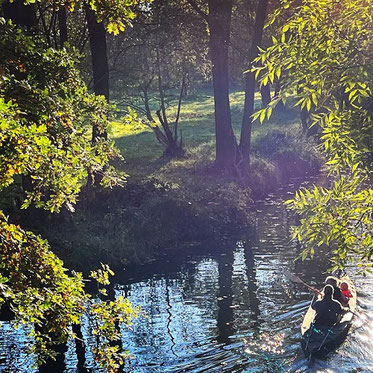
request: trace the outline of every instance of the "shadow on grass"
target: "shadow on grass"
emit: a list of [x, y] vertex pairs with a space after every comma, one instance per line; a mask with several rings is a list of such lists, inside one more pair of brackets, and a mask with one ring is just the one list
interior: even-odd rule
[[[165, 174], [170, 178], [169, 182], [174, 182], [174, 177], [179, 183], [183, 173], [195, 173], [198, 166], [201, 172], [206, 172], [206, 166], [209, 170], [214, 162], [215, 152], [214, 101], [212, 95], [201, 94], [188, 97], [182, 107], [179, 126], [182, 132], [183, 141], [186, 157], [182, 159], [175, 160], [162, 157], [163, 150], [152, 131], [148, 130], [138, 133], [121, 135], [121, 123], [116, 123], [114, 130], [118, 134], [114, 141], [122, 153], [126, 162], [125, 170], [133, 179], [146, 179], [150, 177], [159, 177], [165, 181]], [[254, 148], [256, 141], [273, 131], [290, 132], [294, 133], [301, 128], [297, 110], [293, 109], [274, 110], [271, 120], [261, 124], [257, 121], [253, 125], [252, 140]], [[235, 92], [231, 94], [232, 123], [237, 139], [239, 139], [241, 126], [244, 92]], [[168, 110], [171, 114], [176, 110], [172, 105]], [[260, 106], [259, 95], [256, 101], [256, 107]]]

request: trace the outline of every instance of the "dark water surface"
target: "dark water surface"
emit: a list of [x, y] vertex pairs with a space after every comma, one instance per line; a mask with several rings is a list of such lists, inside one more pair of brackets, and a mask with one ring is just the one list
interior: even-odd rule
[[[115, 294], [127, 296], [134, 305], [140, 305], [148, 316], [135, 321], [131, 329], [122, 327], [122, 342], [134, 357], [126, 362], [125, 372], [336, 372], [373, 372], [373, 277], [352, 276], [358, 290], [358, 309], [365, 321], [356, 318], [350, 333], [343, 345], [325, 361], [317, 361], [313, 369], [308, 366], [300, 347], [300, 326], [311, 297], [306, 289], [292, 284], [283, 277], [281, 270], [285, 268], [313, 285], [321, 286], [328, 265], [326, 254], [319, 254], [318, 258], [294, 263], [293, 259], [300, 251], [296, 243], [290, 241], [290, 226], [295, 223], [294, 218], [284, 208], [283, 201], [291, 196], [297, 185], [291, 184], [280, 189], [255, 205], [257, 213], [257, 237], [250, 242], [239, 242], [228, 252], [205, 255], [192, 255], [181, 260], [165, 261], [137, 268], [118, 277]], [[3, 322], [0, 331], [0, 372], [32, 372], [33, 356], [27, 355], [26, 351], [32, 341], [26, 338], [28, 328], [21, 328], [15, 331], [8, 323]], [[64, 366], [58, 371], [77, 372], [77, 360], [75, 344], [69, 343]], [[88, 346], [93, 339], [90, 333], [90, 322], [86, 318], [83, 322], [83, 336]], [[88, 371], [98, 372], [89, 349], [85, 355], [85, 365]]]

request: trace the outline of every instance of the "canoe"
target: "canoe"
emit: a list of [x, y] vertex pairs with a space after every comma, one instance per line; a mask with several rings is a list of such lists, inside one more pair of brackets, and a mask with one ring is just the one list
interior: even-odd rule
[[[310, 305], [302, 323], [301, 330], [302, 337], [301, 344], [306, 357], [325, 357], [329, 352], [333, 351], [341, 345], [346, 337], [351, 326], [354, 315], [350, 312], [344, 314], [337, 324], [329, 328], [316, 327], [312, 324], [316, 313], [311, 307]], [[343, 282], [348, 283], [349, 289], [353, 297], [349, 299], [348, 306], [351, 311], [355, 313], [357, 297], [355, 287], [351, 280], [348, 276], [344, 276], [338, 279], [338, 286]]]

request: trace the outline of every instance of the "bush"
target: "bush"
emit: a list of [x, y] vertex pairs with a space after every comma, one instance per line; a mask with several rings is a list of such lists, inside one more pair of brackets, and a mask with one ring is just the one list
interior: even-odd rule
[[292, 134], [285, 132], [277, 131], [273, 131], [257, 139], [253, 146], [253, 150], [260, 156], [264, 157], [270, 161], [279, 171], [281, 176], [281, 180], [284, 181], [292, 177], [310, 175], [318, 173], [323, 163], [323, 160], [320, 154], [316, 150], [316, 142], [310, 137], [305, 139], [300, 133], [296, 134]]

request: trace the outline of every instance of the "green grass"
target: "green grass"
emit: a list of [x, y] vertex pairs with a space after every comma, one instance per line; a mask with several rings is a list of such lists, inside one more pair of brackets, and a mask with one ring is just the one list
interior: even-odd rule
[[[249, 189], [230, 174], [217, 173], [212, 166], [215, 154], [214, 105], [212, 93], [204, 91], [188, 97], [183, 103], [180, 121], [186, 154], [182, 159], [162, 159], [163, 150], [151, 130], [138, 129], [134, 131], [119, 122], [113, 122], [113, 132], [116, 143], [126, 161], [124, 169], [130, 176], [127, 187], [101, 191], [95, 195], [93, 203], [77, 205], [77, 212], [68, 219], [42, 226], [39, 230], [50, 242], [59, 255], [72, 267], [82, 270], [93, 267], [100, 262], [108, 263], [114, 267], [121, 263], [127, 265], [144, 262], [158, 257], [163, 253], [172, 253], [197, 247], [201, 250], [214, 249], [237, 241], [250, 234], [254, 223], [250, 207], [254, 192], [266, 193], [277, 185], [280, 179], [278, 169], [268, 156], [265, 160], [262, 154], [253, 158]], [[273, 112], [273, 119], [263, 124], [254, 123], [253, 142], [259, 145], [255, 148], [265, 149], [272, 156], [274, 147], [290, 149], [294, 144], [283, 138], [283, 133], [299, 131], [300, 126], [297, 113], [291, 110]], [[244, 92], [234, 92], [231, 96], [232, 119], [237, 138], [240, 132]], [[170, 115], [175, 115], [177, 102], [173, 100], [168, 110]], [[153, 99], [153, 109], [157, 108]], [[277, 141], [277, 131], [281, 135]], [[261, 102], [257, 96], [258, 107]]]
[[[178, 170], [195, 169], [213, 162], [215, 149], [214, 108], [213, 92], [203, 91], [186, 97], [182, 105], [179, 127], [182, 131], [183, 141], [186, 157], [180, 160], [169, 160], [161, 158], [163, 150], [162, 146], [158, 143], [152, 131], [148, 129], [134, 131], [119, 122], [113, 122], [113, 133], [117, 146], [121, 151], [126, 161], [126, 171], [134, 178], [162, 177], [166, 172], [171, 179], [167, 182], [173, 182]], [[290, 132], [299, 131], [300, 127], [299, 117], [295, 110], [286, 109], [282, 111], [275, 111], [270, 121], [260, 124], [257, 120], [254, 124], [252, 138], [253, 144], [259, 138], [272, 131], [279, 130], [283, 132]], [[244, 98], [244, 91], [232, 92], [230, 97], [232, 116], [232, 122], [236, 136], [239, 140]], [[176, 100], [172, 100], [167, 112], [171, 117], [176, 114]], [[260, 107], [260, 97], [257, 93], [256, 100], [256, 107]], [[156, 102], [152, 101], [152, 107], [156, 109]]]

